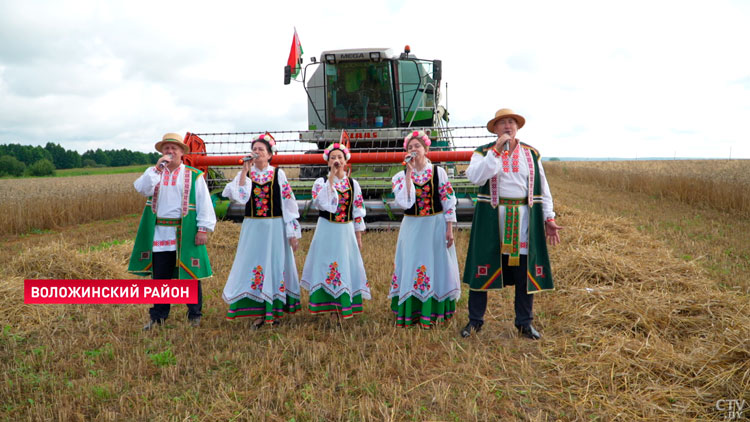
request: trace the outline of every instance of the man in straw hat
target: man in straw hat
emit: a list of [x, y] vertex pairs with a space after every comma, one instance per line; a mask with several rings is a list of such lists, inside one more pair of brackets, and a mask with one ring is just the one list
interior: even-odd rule
[[[198, 279], [198, 304], [187, 304], [189, 321], [193, 327], [198, 327], [202, 314], [202, 291], [200, 279], [210, 277], [212, 273], [206, 248], [207, 232], [214, 230], [216, 218], [207, 185], [202, 171], [182, 164], [183, 155], [190, 151], [180, 134], [168, 133], [154, 147], [163, 154], [154, 167], [150, 167], [134, 183], [135, 190], [149, 198], [143, 211], [129, 265], [128, 271], [143, 276], [151, 275], [153, 279]], [[150, 320], [142, 329], [147, 330], [164, 323], [169, 314], [171, 304], [155, 304], [149, 310]]]
[[474, 214], [467, 259], [462, 282], [469, 284], [469, 322], [461, 331], [462, 337], [469, 337], [473, 331], [478, 332], [482, 329], [487, 303], [487, 291], [515, 284], [515, 325], [521, 335], [534, 340], [541, 338], [541, 334], [532, 326], [533, 294], [554, 288], [545, 238], [553, 245], [558, 244], [560, 227], [555, 223], [552, 198], [542, 165], [540, 154], [535, 148], [520, 142], [516, 137], [516, 133], [525, 123], [525, 118], [506, 108], [497, 111], [494, 118], [487, 123], [487, 129], [498, 136], [496, 140], [475, 150], [466, 173], [470, 181], [480, 187]]

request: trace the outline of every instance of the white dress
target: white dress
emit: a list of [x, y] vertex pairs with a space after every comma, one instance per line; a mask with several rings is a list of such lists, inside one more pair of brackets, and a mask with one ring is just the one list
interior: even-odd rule
[[[293, 252], [289, 243], [289, 238], [301, 238], [301, 230], [298, 222], [299, 214], [296, 200], [283, 170], [279, 169], [274, 177], [275, 168], [270, 165], [261, 170], [253, 166], [250, 172], [250, 177], [245, 176], [245, 186], [239, 186], [239, 179], [243, 176], [241, 170], [232, 182], [228, 183], [224, 190], [223, 195], [236, 202], [246, 205], [246, 216], [242, 225], [235, 258], [221, 298], [231, 306], [226, 317], [232, 319], [239, 317], [263, 318], [267, 321], [271, 321], [282, 316], [284, 312], [293, 313], [299, 309], [299, 280]], [[281, 205], [274, 198], [274, 188], [281, 200]], [[274, 209], [277, 215], [280, 211], [282, 215], [274, 217]], [[252, 216], [247, 216], [249, 210]]]
[[[392, 178], [392, 187], [395, 198], [395, 205], [409, 211], [403, 218], [398, 237], [393, 273], [389, 295], [392, 300], [391, 307], [397, 318], [397, 325], [406, 326], [417, 324], [428, 326], [451, 318], [455, 311], [455, 302], [460, 296], [460, 284], [455, 245], [446, 246], [446, 222], [456, 222], [455, 208], [457, 201], [445, 170], [441, 167], [435, 167], [427, 160], [426, 165], [420, 170], [412, 172], [411, 180], [405, 180], [405, 172], [401, 171]], [[436, 201], [439, 201], [442, 211], [437, 210]]]
[[340, 312], [345, 319], [362, 311], [362, 299], [371, 299], [370, 291], [362, 258], [356, 240], [355, 231], [365, 231], [364, 219], [365, 211], [360, 186], [355, 180], [350, 178], [329, 180], [318, 178], [314, 183], [312, 191], [313, 206], [321, 212], [303, 269], [301, 286], [310, 292], [310, 311], [314, 313], [329, 312]]

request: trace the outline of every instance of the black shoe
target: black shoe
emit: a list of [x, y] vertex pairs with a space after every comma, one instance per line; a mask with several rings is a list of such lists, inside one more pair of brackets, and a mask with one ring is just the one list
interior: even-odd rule
[[253, 330], [257, 330], [259, 329], [264, 325], [265, 321], [264, 319], [259, 319], [261, 318], [257, 319], [250, 325], [250, 329]]
[[188, 319], [191, 326], [195, 328], [200, 326], [201, 317], [199, 316], [197, 317]]
[[150, 319], [149, 322], [144, 325], [142, 329], [144, 331], [149, 331], [153, 329], [154, 327], [161, 326], [165, 323], [163, 319], [157, 320]]
[[530, 325], [526, 326], [517, 327], [520, 335], [527, 338], [534, 340], [539, 340], [542, 336], [533, 326]]
[[482, 325], [480, 324], [476, 324], [470, 321], [461, 331], [460, 333], [462, 337], [466, 338], [470, 336], [471, 335], [471, 331], [474, 330], [474, 332], [478, 333], [482, 330]]

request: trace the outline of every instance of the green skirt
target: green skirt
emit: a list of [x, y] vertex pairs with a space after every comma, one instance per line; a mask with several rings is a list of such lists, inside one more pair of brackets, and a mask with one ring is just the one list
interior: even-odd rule
[[438, 301], [431, 297], [427, 301], [423, 302], [414, 297], [410, 297], [399, 305], [399, 297], [393, 297], [391, 303], [391, 308], [396, 316], [396, 325], [400, 327], [406, 327], [419, 324], [426, 328], [432, 327], [434, 324], [450, 320], [453, 316], [455, 312], [456, 302], [452, 299], [446, 299], [442, 301]]
[[226, 318], [231, 320], [237, 318], [249, 317], [254, 318], [264, 318], [265, 321], [270, 322], [282, 317], [284, 313], [292, 314], [300, 310], [301, 306], [299, 300], [288, 295], [286, 296], [286, 303], [276, 298], [273, 302], [260, 302], [247, 298], [241, 299], [231, 304], [227, 313]]
[[329, 312], [337, 312], [341, 314], [342, 318], [347, 319], [354, 316], [352, 315], [363, 312], [362, 298], [361, 294], [356, 294], [352, 300], [348, 293], [343, 293], [337, 298], [335, 298], [323, 289], [318, 289], [310, 295], [309, 311], [314, 314]]

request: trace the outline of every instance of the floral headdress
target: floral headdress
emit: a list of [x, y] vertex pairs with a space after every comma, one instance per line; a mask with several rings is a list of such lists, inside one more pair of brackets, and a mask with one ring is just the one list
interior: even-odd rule
[[422, 130], [415, 130], [405, 137], [403, 146], [406, 151], [409, 141], [413, 139], [417, 139], [422, 141], [425, 147], [431, 146], [431, 141], [427, 134]]
[[349, 161], [351, 157], [350, 151], [344, 144], [339, 142], [336, 142], [331, 144], [324, 150], [323, 155], [324, 161], [328, 161], [330, 153], [335, 149], [337, 149], [343, 152], [347, 161]]
[[255, 142], [262, 141], [266, 143], [270, 146], [271, 152], [273, 154], [277, 153], [276, 143], [275, 139], [273, 137], [270, 133], [266, 132], [266, 133], [260, 135], [254, 138], [251, 144], [254, 144]]

